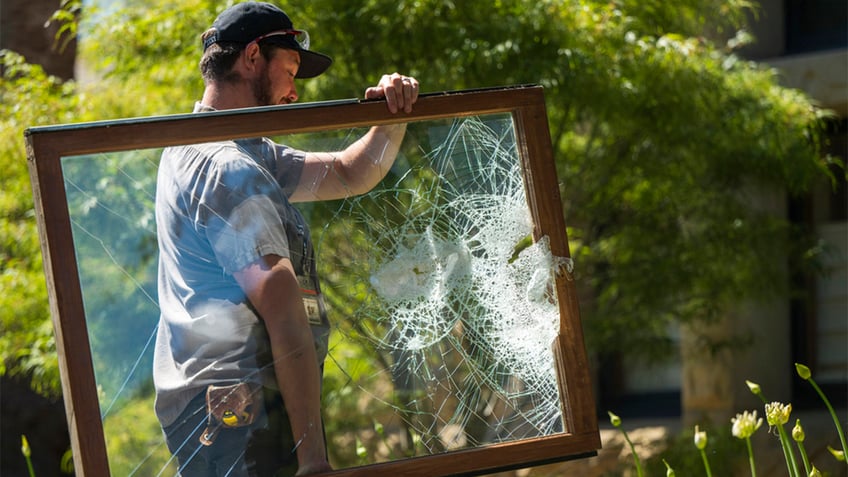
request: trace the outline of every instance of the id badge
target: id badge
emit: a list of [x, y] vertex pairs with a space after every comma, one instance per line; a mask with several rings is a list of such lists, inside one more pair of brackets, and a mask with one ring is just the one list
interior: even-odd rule
[[319, 297], [317, 291], [309, 285], [310, 280], [306, 277], [298, 277], [298, 281], [300, 286], [300, 290], [307, 317], [310, 325], [318, 326], [322, 325], [321, 310], [319, 303]]
[[303, 298], [304, 305], [309, 323], [317, 326], [322, 324], [321, 319], [317, 296], [310, 296], [304, 295]]

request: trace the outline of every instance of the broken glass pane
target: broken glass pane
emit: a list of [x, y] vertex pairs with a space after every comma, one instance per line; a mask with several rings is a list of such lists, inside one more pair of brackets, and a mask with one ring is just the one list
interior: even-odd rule
[[[397, 160], [381, 184], [366, 194], [333, 201], [312, 201], [295, 204], [310, 223], [332, 329], [323, 382], [324, 419], [332, 466], [342, 468], [563, 432], [564, 425], [551, 345], [558, 332], [559, 316], [553, 285], [555, 262], [544, 239], [534, 243], [512, 118], [508, 113], [410, 123]], [[174, 475], [176, 471], [153, 413], [152, 356], [159, 314], [157, 299], [157, 240], [153, 208], [160, 149], [62, 158], [62, 164], [110, 464], [113, 475]], [[309, 151], [339, 151], [363, 135], [366, 128], [275, 137], [276, 142]]]

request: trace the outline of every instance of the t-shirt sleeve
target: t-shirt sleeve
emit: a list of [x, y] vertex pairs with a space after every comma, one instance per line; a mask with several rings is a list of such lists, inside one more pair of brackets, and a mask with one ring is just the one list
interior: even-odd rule
[[265, 160], [265, 167], [274, 177], [286, 197], [290, 197], [298, 185], [302, 172], [305, 159], [305, 153], [282, 144], [276, 143], [267, 138], [263, 138], [263, 152], [261, 155]]
[[235, 160], [218, 165], [209, 175], [204, 199], [201, 205], [206, 217], [206, 234], [217, 260], [227, 273], [232, 274], [266, 255], [273, 254], [289, 258], [289, 246], [284, 228], [286, 208], [283, 190], [275, 178], [266, 170], [249, 160]]

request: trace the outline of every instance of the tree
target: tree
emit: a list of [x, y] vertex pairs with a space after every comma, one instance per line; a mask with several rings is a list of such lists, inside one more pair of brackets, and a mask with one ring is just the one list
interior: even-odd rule
[[[785, 255], [788, 224], [750, 208], [752, 186], [785, 187], [797, 194], [824, 168], [816, 144], [821, 115], [802, 94], [778, 86], [774, 71], [736, 57], [730, 47], [702, 36], [709, 27], [717, 40], [731, 36], [730, 46], [741, 42], [734, 34], [752, 5], [748, 2], [677, 2], [672, 6], [658, 2], [497, 2], [493, 4], [372, 1], [356, 7], [340, 8], [332, 2], [309, 2], [309, 17], [344, 28], [316, 28], [315, 42], [328, 48], [337, 60], [334, 73], [357, 80], [337, 85], [338, 95], [355, 93], [339, 88], [373, 80], [375, 72], [397, 69], [422, 77], [430, 89], [450, 89], [536, 82], [545, 86], [567, 221], [581, 282], [586, 285], [583, 301], [589, 340], [594, 349], [669, 350], [665, 327], [670, 322], [717, 318], [727, 306], [763, 290], [779, 290], [782, 282], [771, 257]], [[362, 55], [351, 44], [374, 46], [370, 54]], [[764, 287], [763, 277], [775, 279]]]
[[[336, 59], [328, 75], [303, 85], [303, 100], [356, 96], [381, 73], [400, 70], [422, 78], [426, 91], [540, 82], [546, 89], [552, 135], [563, 185], [564, 206], [583, 283], [589, 336], [594, 347], [661, 349], [667, 322], [716, 318], [730, 304], [785, 283], [771, 258], [789, 250], [787, 223], [749, 208], [753, 187], [776, 187], [800, 194], [815, 176], [826, 173], [818, 144], [823, 114], [801, 93], [778, 86], [775, 71], [735, 56], [733, 49], [745, 43], [745, 33], [736, 34], [755, 5], [745, 0], [684, 1], [670, 5], [657, 1], [496, 2], [492, 5], [467, 2], [373, 0], [351, 4], [334, 0], [292, 1], [284, 5], [312, 35], [314, 45]], [[197, 57], [197, 37], [218, 7], [199, 0], [177, 10], [143, 8], [121, 15], [121, 22], [102, 22], [86, 48], [100, 52], [101, 66], [111, 68], [110, 79], [162, 86], [143, 95], [158, 114], [186, 110], [200, 92], [193, 65]], [[763, 286], [762, 278], [774, 278], [773, 286]]]

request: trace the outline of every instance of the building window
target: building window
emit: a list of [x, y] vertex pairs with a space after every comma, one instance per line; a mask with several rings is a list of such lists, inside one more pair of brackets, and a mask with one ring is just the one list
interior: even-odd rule
[[[817, 265], [817, 273], [794, 271], [793, 284], [796, 291], [791, 302], [793, 349], [793, 361], [808, 364], [812, 369], [817, 381], [837, 406], [846, 406], [845, 386], [848, 381], [848, 358], [843, 347], [848, 336], [848, 324], [845, 320], [845, 311], [848, 304], [848, 246], [848, 190], [842, 166], [832, 168], [834, 182], [826, 180], [806, 197], [790, 203], [790, 217], [797, 225], [813, 232], [820, 242], [822, 252]], [[825, 152], [844, 161], [848, 154], [848, 121], [842, 119], [829, 123], [826, 137], [828, 141]], [[820, 406], [820, 401], [810, 386], [799, 380], [794, 380], [793, 401], [802, 408]]]
[[785, 2], [786, 34], [786, 53], [790, 54], [837, 48], [848, 47], [848, 4], [843, 0], [789, 0]]

